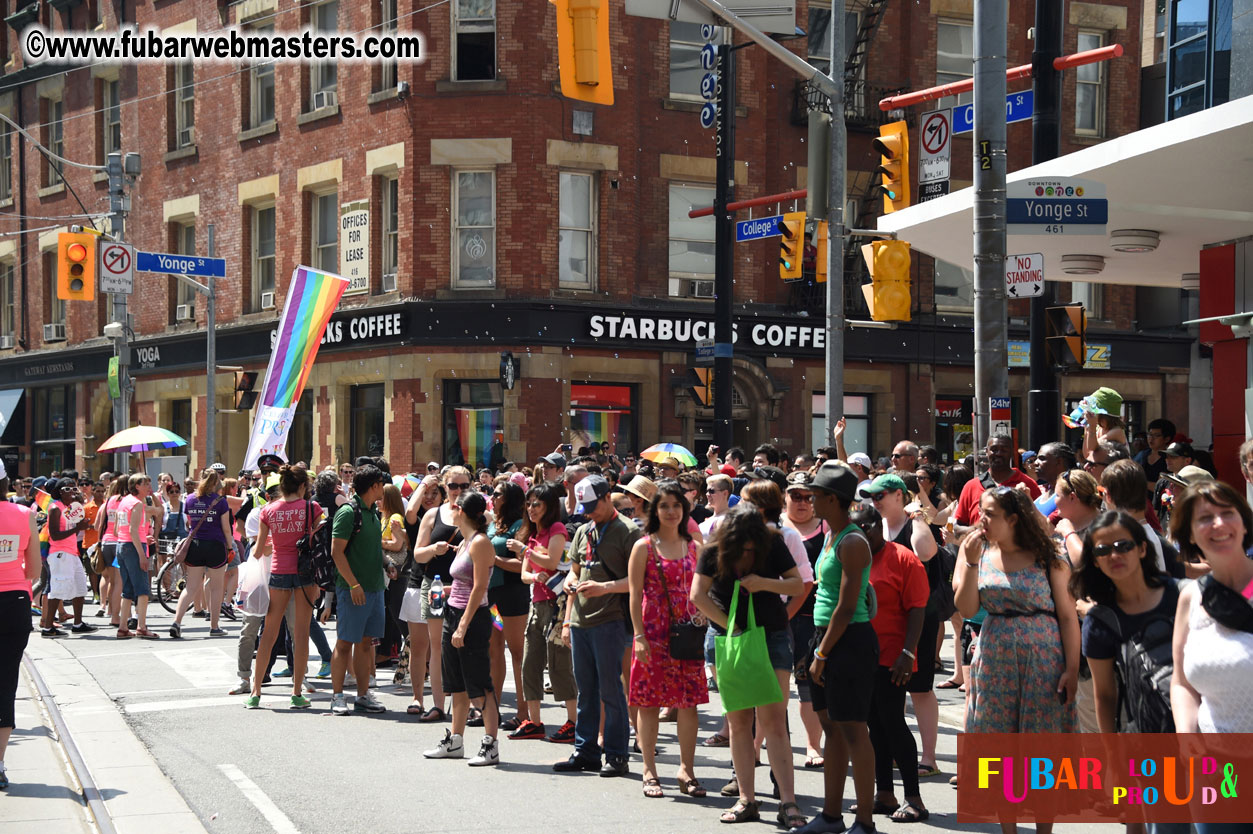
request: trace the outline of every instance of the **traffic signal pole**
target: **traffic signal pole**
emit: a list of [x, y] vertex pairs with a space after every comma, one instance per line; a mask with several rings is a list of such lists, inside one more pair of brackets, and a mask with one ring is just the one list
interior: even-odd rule
[[[206, 337], [207, 359], [206, 394], [206, 466], [216, 461], [216, 331], [216, 296], [213, 277], [205, 276], [206, 298]], [[208, 240], [207, 249], [209, 257], [215, 257], [215, 224], [208, 225]]]
[[734, 199], [735, 115], [735, 47], [726, 41], [718, 47], [719, 68], [717, 94], [715, 192], [715, 310], [714, 333], [714, 443], [720, 447], [723, 455], [733, 444], [732, 408], [733, 398], [733, 354], [734, 232], [732, 215], [727, 207]]
[[[114, 431], [119, 432], [129, 427], [130, 399], [130, 380], [129, 375], [130, 353], [129, 340], [130, 328], [127, 310], [127, 294], [116, 292], [113, 296], [114, 319], [122, 324], [122, 332], [114, 338], [118, 361], [119, 396], [113, 403]], [[125, 176], [121, 152], [108, 154], [106, 168], [110, 201], [112, 235], [114, 240], [122, 243], [126, 215]], [[129, 451], [118, 451], [115, 456], [114, 470], [119, 474], [127, 474], [129, 466]]]
[[824, 445], [834, 445], [834, 428], [843, 415], [845, 302], [844, 253], [846, 230], [844, 226], [844, 210], [846, 199], [847, 136], [845, 117], [843, 73], [845, 65], [845, 16], [842, 4], [832, 5], [829, 48], [828, 90], [831, 106], [831, 120], [828, 130], [827, 191], [826, 205], [828, 228], [826, 297], [825, 301], [826, 333], [825, 374]]
[[[1061, 56], [1064, 18], [1064, 0], [1036, 0], [1032, 66], [1032, 83], [1034, 106], [1032, 122], [1032, 165], [1056, 158], [1060, 153], [1062, 72], [1053, 62]], [[1028, 448], [1037, 450], [1057, 437], [1055, 429], [1061, 412], [1057, 378], [1046, 345], [1046, 308], [1054, 303], [1054, 286], [1045, 280], [1043, 296], [1030, 299], [1029, 335], [1030, 343], [1030, 388], [1028, 394]]]

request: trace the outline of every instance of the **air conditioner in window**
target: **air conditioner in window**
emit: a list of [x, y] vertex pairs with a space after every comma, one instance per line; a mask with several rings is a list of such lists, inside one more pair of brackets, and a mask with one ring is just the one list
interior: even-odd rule
[[397, 274], [386, 274], [382, 276], [382, 292], [386, 293], [397, 291]]
[[334, 89], [315, 92], [313, 100], [313, 110], [337, 106], [337, 93]]
[[15, 336], [12, 334], [0, 335], [0, 349], [12, 349], [15, 345]]
[[194, 305], [190, 304], [181, 304], [176, 306], [176, 312], [175, 317], [176, 321], [187, 321], [194, 320]]
[[178, 134], [178, 147], [189, 147], [195, 143], [195, 126], [181, 129]]
[[260, 305], [261, 309], [273, 309], [275, 306], [275, 292], [263, 292], [261, 294]]
[[715, 281], [692, 281], [690, 285], [690, 294], [693, 297], [706, 298], [713, 298], [715, 295]]
[[66, 341], [66, 327], [64, 323], [53, 323], [51, 324], [44, 324], [43, 329], [43, 339], [45, 342]]

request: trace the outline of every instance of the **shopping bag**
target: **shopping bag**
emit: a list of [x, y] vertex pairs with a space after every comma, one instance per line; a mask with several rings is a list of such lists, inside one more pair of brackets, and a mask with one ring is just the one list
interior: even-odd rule
[[747, 601], [748, 609], [747, 628], [739, 634], [734, 633], [741, 583], [736, 580], [728, 616], [728, 634], [715, 637], [715, 663], [719, 692], [724, 713], [746, 709], [781, 701], [783, 697], [776, 674], [770, 660], [764, 629], [756, 625], [751, 593]]
[[265, 616], [268, 610], [269, 599], [268, 586], [271, 569], [271, 558], [251, 558], [239, 568], [239, 578], [236, 602], [238, 608], [248, 616]]

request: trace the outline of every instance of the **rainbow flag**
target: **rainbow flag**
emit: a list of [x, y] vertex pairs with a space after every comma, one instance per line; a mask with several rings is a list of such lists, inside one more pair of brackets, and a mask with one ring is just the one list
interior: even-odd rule
[[254, 467], [262, 454], [276, 454], [286, 460], [285, 447], [294, 411], [314, 362], [328, 322], [349, 282], [345, 277], [299, 265], [293, 273], [267, 370], [258, 410], [244, 463], [244, 467]]
[[51, 507], [53, 500], [49, 494], [40, 489], [35, 489], [34, 504], [44, 513], [48, 513]]
[[497, 442], [501, 427], [502, 413], [501, 408], [455, 408], [455, 414], [460, 448], [464, 464], [468, 467], [488, 466], [492, 446]]
[[599, 443], [608, 442], [612, 445], [616, 443], [620, 428], [621, 417], [628, 412], [618, 409], [579, 409], [574, 412], [572, 431], [581, 438], [585, 438], [585, 445], [594, 442]]
[[493, 626], [499, 631], [503, 631], [504, 623], [496, 604], [492, 604], [490, 610], [493, 620]]

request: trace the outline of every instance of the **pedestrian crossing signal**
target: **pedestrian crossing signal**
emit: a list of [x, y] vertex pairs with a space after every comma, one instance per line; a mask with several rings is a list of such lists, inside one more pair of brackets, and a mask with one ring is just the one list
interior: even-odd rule
[[1045, 309], [1046, 328], [1046, 348], [1051, 361], [1054, 365], [1071, 368], [1082, 368], [1086, 360], [1086, 312], [1081, 303], [1061, 306], [1049, 307]]

